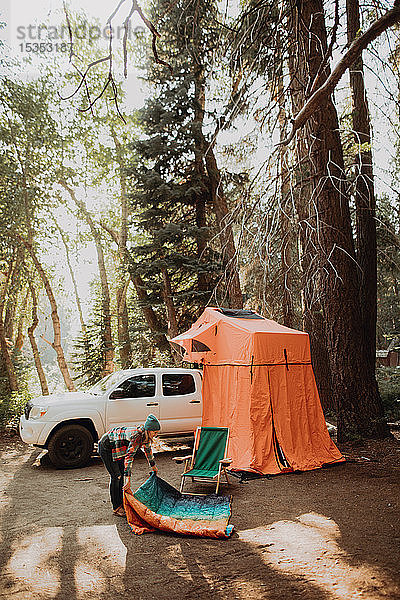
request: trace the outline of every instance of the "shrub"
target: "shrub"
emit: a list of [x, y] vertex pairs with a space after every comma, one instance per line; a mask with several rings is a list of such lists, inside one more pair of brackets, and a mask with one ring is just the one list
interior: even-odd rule
[[5, 369], [0, 358], [0, 430], [8, 425], [16, 426], [20, 416], [26, 403], [31, 398], [28, 389], [29, 365], [27, 358], [20, 352], [12, 352], [11, 357], [17, 378], [19, 388], [19, 392], [11, 392]]
[[400, 367], [379, 367], [376, 374], [379, 388], [385, 412], [385, 416], [389, 422], [394, 422], [400, 420]]

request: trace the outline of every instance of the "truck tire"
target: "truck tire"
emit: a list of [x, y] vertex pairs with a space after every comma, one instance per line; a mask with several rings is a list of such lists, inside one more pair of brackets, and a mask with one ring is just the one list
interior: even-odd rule
[[62, 427], [52, 436], [48, 444], [48, 452], [50, 460], [55, 467], [62, 469], [77, 468], [85, 466], [89, 462], [93, 449], [93, 436], [86, 428], [78, 424], [70, 424]]

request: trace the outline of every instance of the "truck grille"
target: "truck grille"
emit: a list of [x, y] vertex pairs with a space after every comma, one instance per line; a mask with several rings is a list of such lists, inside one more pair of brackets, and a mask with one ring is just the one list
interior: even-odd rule
[[28, 420], [29, 419], [29, 415], [32, 408], [32, 403], [28, 401], [25, 406], [24, 411], [25, 418]]

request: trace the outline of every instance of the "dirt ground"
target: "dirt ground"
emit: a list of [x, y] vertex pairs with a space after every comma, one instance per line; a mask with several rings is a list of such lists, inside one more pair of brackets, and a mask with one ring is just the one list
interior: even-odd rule
[[[229, 491], [233, 496], [232, 522], [236, 531], [230, 540], [201, 539], [157, 533], [134, 537], [125, 520], [112, 514], [108, 498], [108, 478], [99, 458], [94, 457], [87, 468], [69, 471], [55, 470], [40, 454], [40, 450], [23, 444], [16, 435], [0, 439], [0, 599], [37, 600], [116, 599], [120, 600], [181, 599], [252, 599], [285, 600], [300, 598], [307, 600], [400, 598], [400, 537], [399, 524], [400, 442], [396, 440], [372, 443], [354, 448], [341, 448], [350, 459], [347, 463], [310, 472], [283, 475], [241, 483], [234, 478]], [[179, 485], [180, 471], [171, 459], [172, 449], [163, 445], [156, 456], [160, 476], [175, 486]], [[134, 488], [148, 477], [148, 467], [144, 456], [136, 460]]]

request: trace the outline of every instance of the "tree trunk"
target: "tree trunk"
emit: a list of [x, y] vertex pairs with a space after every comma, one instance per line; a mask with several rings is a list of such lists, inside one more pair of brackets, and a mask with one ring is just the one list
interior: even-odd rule
[[[281, 246], [282, 294], [283, 324], [290, 328], [295, 327], [295, 317], [292, 296], [293, 291], [292, 278], [292, 269], [293, 263], [292, 258], [293, 236], [290, 218], [289, 216], [292, 212], [289, 200], [290, 194], [288, 161], [288, 147], [282, 145], [280, 148], [279, 165], [281, 186], [280, 187], [281, 203], [279, 215], [280, 220], [281, 242]], [[287, 118], [285, 106], [285, 96], [283, 86], [283, 73], [278, 73], [278, 86], [279, 110], [278, 118], [280, 130], [280, 141], [286, 139], [286, 126]]]
[[11, 359], [7, 343], [5, 330], [4, 326], [3, 317], [5, 302], [12, 275], [14, 265], [10, 265], [6, 275], [3, 275], [1, 282], [0, 297], [0, 350], [7, 376], [10, 389], [10, 391], [18, 391], [18, 384], [13, 363]]
[[238, 267], [237, 256], [235, 245], [231, 218], [223, 188], [220, 172], [218, 168], [214, 152], [211, 146], [206, 151], [205, 159], [206, 167], [210, 183], [211, 193], [219, 234], [221, 240], [223, 264], [225, 269], [225, 275], [229, 304], [231, 308], [243, 309], [243, 296], [241, 290]]
[[[157, 315], [150, 304], [145, 284], [140, 276], [136, 271], [134, 261], [127, 247], [125, 248], [123, 261], [128, 271], [139, 301], [139, 307], [145, 319], [147, 324], [153, 335], [155, 343], [160, 351], [167, 351], [171, 353], [171, 348], [167, 338], [162, 331], [163, 327]], [[118, 245], [119, 239], [118, 233], [104, 223], [102, 221], [101, 225], [110, 235]]]
[[48, 395], [49, 391], [46, 378], [41, 362], [39, 350], [35, 339], [34, 332], [39, 322], [37, 311], [37, 297], [32, 282], [29, 282], [29, 287], [32, 300], [32, 322], [28, 329], [28, 335], [30, 342], [32, 350], [34, 361], [35, 366], [37, 371], [43, 395]]
[[[293, 119], [291, 119], [292, 125], [291, 133], [284, 143], [287, 144], [293, 139], [296, 132], [301, 129], [319, 107], [325, 104], [333, 93], [338, 83], [343, 75], [361, 55], [364, 49], [385, 31], [400, 22], [400, 0], [395, 0], [393, 8], [387, 11], [379, 18], [363, 33], [357, 32], [356, 38], [336, 65], [328, 77], [325, 77], [327, 61], [319, 61], [324, 67], [319, 74], [310, 81], [307, 89], [311, 89], [311, 94], [307, 101]], [[324, 59], [327, 55], [326, 50], [326, 37], [325, 35], [324, 52]], [[288, 4], [292, 5], [292, 0], [289, 0]], [[294, 5], [289, 7], [294, 8]]]
[[[361, 313], [357, 270], [350, 215], [348, 192], [345, 178], [343, 155], [336, 109], [329, 96], [314, 112], [307, 124], [307, 135], [309, 147], [310, 175], [314, 203], [316, 210], [313, 263], [311, 267], [321, 293], [320, 298], [331, 367], [333, 394], [336, 401], [338, 418], [338, 441], [345, 441], [360, 437], [383, 437], [390, 434], [384, 419], [382, 404], [379, 395], [374, 373], [370, 368], [369, 360], [361, 325]], [[315, 79], [327, 48], [327, 40], [322, 0], [300, 0], [296, 3], [298, 44], [298, 59], [304, 73], [308, 71], [311, 82]], [[327, 78], [329, 71], [327, 66], [322, 73], [322, 81]]]
[[[198, 230], [196, 243], [197, 245], [197, 254], [199, 265], [204, 261], [204, 256], [207, 246], [207, 240], [204, 234], [204, 230], [207, 226], [206, 200], [210, 192], [208, 179], [203, 160], [205, 151], [204, 144], [203, 127], [205, 111], [205, 87], [204, 70], [200, 65], [195, 71], [195, 111], [193, 125], [194, 123], [194, 143], [195, 165], [195, 171], [199, 181], [201, 191], [197, 194], [195, 203], [196, 226]], [[206, 273], [200, 272], [197, 277], [199, 291], [205, 293], [209, 290], [209, 279]], [[205, 296], [202, 301], [205, 303]]]
[[60, 185], [68, 192], [76, 205], [80, 210], [90, 229], [94, 240], [97, 254], [99, 272], [102, 294], [102, 315], [104, 328], [103, 339], [105, 348], [104, 357], [104, 365], [102, 377], [114, 372], [114, 345], [112, 337], [110, 298], [109, 286], [108, 283], [103, 250], [101, 242], [101, 237], [95, 225], [90, 213], [83, 202], [78, 199], [73, 189], [68, 186], [64, 181], [60, 181]]
[[291, 269], [293, 265], [291, 239], [291, 223], [282, 206], [280, 213], [280, 229], [282, 242], [281, 249], [282, 293], [282, 301], [283, 323], [286, 327], [293, 328], [295, 327], [295, 319], [292, 296], [293, 288], [291, 284], [292, 280], [292, 274]]
[[117, 305], [118, 338], [120, 363], [123, 369], [127, 369], [131, 366], [132, 358], [132, 349], [129, 337], [129, 326], [128, 313], [126, 299], [126, 295], [129, 283], [129, 279], [128, 282], [124, 282], [124, 284], [117, 287], [116, 293]]
[[68, 367], [65, 358], [61, 342], [62, 342], [60, 321], [58, 313], [58, 309], [56, 301], [48, 278], [33, 249], [32, 245], [22, 238], [22, 236], [17, 235], [18, 239], [24, 244], [30, 255], [37, 271], [44, 285], [49, 301], [51, 308], [51, 316], [53, 325], [54, 339], [52, 346], [56, 353], [58, 364], [68, 390], [71, 391], [76, 391], [74, 383], [70, 375]]
[[20, 290], [21, 274], [24, 257], [24, 250], [23, 246], [20, 246], [17, 251], [16, 261], [13, 269], [9, 286], [4, 319], [4, 329], [6, 338], [13, 340], [14, 336], [14, 323], [16, 311], [18, 303], [18, 295]]
[[135, 274], [131, 267], [130, 272], [130, 276], [139, 300], [139, 305], [146, 321], [155, 339], [156, 344], [161, 351], [167, 351], [171, 352], [171, 348], [166, 336], [162, 331], [162, 326], [157, 315], [149, 303], [148, 296], [145, 285], [141, 277], [137, 274]]
[[[317, 222], [313, 200], [312, 181], [310, 177], [312, 166], [310, 162], [310, 133], [308, 123], [304, 129], [297, 133], [296, 140], [294, 161], [295, 165], [293, 197], [298, 220], [299, 255], [302, 274], [302, 290], [303, 330], [309, 334], [313, 369], [322, 406], [325, 411], [332, 411], [336, 409], [334, 398], [332, 392], [332, 382], [329, 356], [320, 301], [321, 291], [319, 287], [318, 270], [315, 266], [315, 230]], [[294, 42], [289, 49], [289, 58], [290, 94], [293, 113], [297, 113], [306, 101], [306, 90], [309, 79], [306, 63], [298, 58], [297, 46]], [[297, 43], [301, 42], [296, 38]]]
[[17, 333], [14, 346], [16, 351], [20, 352], [23, 346], [24, 342], [24, 327], [26, 315], [26, 311], [29, 295], [29, 290], [25, 295], [21, 306], [20, 311], [17, 328]]
[[[114, 142], [119, 173], [120, 191], [121, 224], [117, 239], [119, 260], [119, 268], [121, 272], [121, 277], [124, 270], [124, 256], [127, 245], [128, 233], [128, 228], [127, 224], [128, 218], [128, 213], [127, 190], [123, 158], [123, 149], [113, 127], [111, 125], [111, 134]], [[125, 368], [131, 364], [132, 356], [132, 348], [129, 335], [129, 322], [128, 309], [126, 301], [127, 284], [123, 281], [117, 288], [116, 295], [117, 296], [118, 328], [119, 351], [121, 364], [126, 366]]]
[[[168, 334], [169, 340], [177, 335], [178, 335], [178, 324], [174, 302], [170, 278], [167, 269], [163, 267], [162, 271], [163, 287], [163, 298], [166, 306], [168, 321]], [[171, 346], [172, 353], [175, 364], [178, 366], [181, 364], [182, 360], [180, 353], [176, 352], [173, 346]]]
[[[362, 326], [369, 363], [369, 369], [374, 371], [376, 362], [377, 287], [377, 249], [376, 226], [376, 208], [372, 159], [370, 119], [366, 92], [364, 82], [364, 69], [362, 53], [350, 69], [350, 86], [352, 97], [352, 124], [355, 145], [358, 149], [358, 163], [356, 167], [355, 197], [356, 213], [356, 257], [361, 270], [360, 279], [360, 295]], [[347, 37], [349, 46], [355, 39], [360, 29], [360, 15], [359, 0], [346, 0], [347, 20]]]
[[66, 236], [64, 232], [59, 225], [54, 217], [53, 218], [54, 222], [62, 240], [64, 247], [66, 256], [66, 260], [67, 264], [70, 274], [73, 285], [75, 300], [77, 307], [81, 326], [81, 330], [86, 338], [86, 325], [83, 317], [83, 313], [76, 279], [74, 271], [72, 267], [68, 245]]
[[[197, 257], [200, 268], [202, 263], [204, 264], [205, 254], [207, 247], [207, 240], [204, 232], [207, 226], [206, 207], [206, 193], [201, 193], [196, 196], [195, 213], [196, 226], [198, 230], [196, 238], [197, 252]], [[208, 298], [207, 292], [211, 293], [208, 274], [201, 270], [197, 275], [197, 284], [198, 290], [201, 294], [201, 306], [199, 312], [200, 314], [204, 309], [204, 307]]]
[[[199, 161], [200, 156], [205, 160], [205, 171], [208, 176], [208, 183], [206, 187], [209, 189], [210, 197], [216, 219], [218, 231], [221, 243], [222, 260], [225, 271], [225, 278], [226, 292], [229, 305], [233, 308], [243, 308], [243, 300], [239, 276], [237, 256], [235, 245], [231, 218], [223, 188], [221, 176], [214, 153], [212, 143], [207, 143], [203, 132], [204, 120], [205, 88], [204, 75], [202, 67], [197, 67], [195, 74], [196, 83], [195, 87], [196, 101], [195, 126], [195, 152], [196, 160]], [[200, 174], [204, 173], [204, 166], [200, 166], [198, 161], [198, 169]]]
[[18, 385], [14, 367], [11, 359], [6, 339], [4, 326], [2, 316], [0, 319], [0, 347], [3, 360], [6, 371], [10, 389], [12, 391], [18, 391]]
[[166, 307], [168, 320], [168, 335], [170, 339], [178, 335], [178, 324], [176, 315], [176, 311], [173, 300], [173, 295], [172, 291], [170, 278], [166, 268], [162, 268], [163, 290], [163, 296]]

